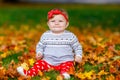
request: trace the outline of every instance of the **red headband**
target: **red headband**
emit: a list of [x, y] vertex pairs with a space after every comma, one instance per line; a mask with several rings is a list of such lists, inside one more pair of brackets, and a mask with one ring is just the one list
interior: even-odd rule
[[52, 10], [48, 12], [48, 20], [54, 17], [53, 16], [53, 15], [58, 14], [59, 14], [63, 15], [67, 22], [68, 20], [68, 19], [66, 15], [67, 14], [65, 14], [59, 10], [57, 8], [56, 10]]

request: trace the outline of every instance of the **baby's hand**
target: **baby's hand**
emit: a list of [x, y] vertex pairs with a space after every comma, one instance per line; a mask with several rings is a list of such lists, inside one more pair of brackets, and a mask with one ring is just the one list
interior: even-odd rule
[[42, 54], [41, 53], [37, 53], [36, 55], [36, 59], [39, 60], [42, 58]]
[[80, 63], [81, 61], [82, 60], [80, 56], [75, 56], [75, 62]]

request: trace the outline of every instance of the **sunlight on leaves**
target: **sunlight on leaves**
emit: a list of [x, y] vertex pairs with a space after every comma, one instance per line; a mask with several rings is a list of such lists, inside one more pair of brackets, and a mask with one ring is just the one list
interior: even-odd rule
[[[111, 80], [120, 80], [120, 56], [120, 48], [119, 50], [120, 44], [120, 39], [117, 38], [120, 37], [120, 32], [111, 30], [112, 29], [107, 29], [105, 30], [99, 27], [92, 28], [80, 29], [77, 27], [72, 27], [72, 26], [68, 29], [72, 32], [77, 36], [83, 48], [83, 55], [82, 62], [78, 64], [75, 65], [75, 70], [74, 68], [70, 68], [69, 74], [72, 76], [70, 80], [104, 80], [102, 79]], [[35, 48], [38, 41], [43, 32], [46, 31], [46, 28], [45, 28], [40, 25], [36, 25], [38, 26], [34, 28], [30, 28], [30, 26], [26, 25], [21, 25], [19, 29], [19, 30], [14, 29], [13, 25], [11, 25], [11, 28], [0, 28], [1, 33], [0, 34], [0, 80], [25, 80], [29, 80], [33, 79], [34, 80], [38, 79], [43, 80], [52, 80], [50, 79], [57, 80], [62, 80], [63, 78], [58, 72], [51, 69], [47, 72], [45, 72], [39, 71], [38, 76], [32, 78], [30, 77], [26, 78], [22, 76], [17, 73], [16, 68], [21, 65], [25, 70], [27, 70], [32, 66], [33, 66], [36, 60], [35, 59], [36, 51], [35, 53]]]

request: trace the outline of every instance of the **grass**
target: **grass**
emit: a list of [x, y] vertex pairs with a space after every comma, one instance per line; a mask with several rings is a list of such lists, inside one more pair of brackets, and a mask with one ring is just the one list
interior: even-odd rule
[[3, 62], [2, 65], [7, 68], [10, 62], [13, 60], [16, 62], [14, 63], [18, 63], [19, 59], [18, 61], [18, 56], [21, 56], [22, 54], [22, 52], [18, 52], [20, 53], [15, 53], [6, 57], [7, 58], [3, 58], [2, 61]]
[[75, 4], [75, 7], [74, 4], [64, 5], [66, 4], [49, 4], [45, 4], [43, 5], [28, 5], [25, 7], [18, 5], [19, 6], [15, 6], [9, 5], [12, 7], [8, 7], [10, 6], [0, 8], [0, 18], [1, 16], [0, 22], [0, 26], [13, 25], [18, 27], [22, 24], [29, 25], [33, 27], [37, 25], [38, 24], [43, 25], [41, 26], [47, 27], [46, 23], [47, 21], [46, 16], [47, 18], [47, 13], [51, 8], [55, 8], [58, 7], [63, 8], [67, 10], [69, 14], [70, 26], [85, 27], [93, 27], [97, 26], [108, 27], [116, 27], [120, 26], [120, 14], [119, 16], [120, 12], [119, 5], [85, 5]]
[[[102, 26], [103, 28], [106, 27], [112, 27], [110, 28], [119, 27], [120, 25], [120, 10], [118, 5], [83, 5], [77, 4], [76, 6], [70, 5], [64, 5], [66, 4], [58, 5], [50, 5], [46, 6], [47, 4], [43, 5], [40, 5], [42, 6], [36, 5], [37, 6], [30, 5], [26, 5], [28, 6], [24, 7], [20, 5], [16, 6], [10, 5], [5, 7], [1, 7], [0, 10], [0, 26], [6, 28], [12, 25], [13, 25], [18, 28], [20, 26], [23, 24], [28, 25], [34, 28], [37, 24], [41, 24], [39, 25], [47, 27], [46, 22], [47, 21], [46, 18], [47, 13], [51, 8], [56, 7], [60, 7], [66, 9], [68, 11], [70, 18], [70, 26], [73, 26], [83, 28], [89, 27]], [[22, 55], [22, 52], [18, 52], [20, 53], [17, 53], [10, 55], [3, 59], [2, 60], [3, 63], [1, 64], [5, 67], [7, 67], [9, 63], [13, 60], [17, 63], [18, 61], [17, 57]], [[104, 65], [103, 64], [93, 65], [89, 63], [87, 63], [83, 66], [85, 70], [86, 71], [95, 70], [96, 73], [98, 73], [99, 68], [102, 68], [100, 67]], [[55, 71], [49, 71], [51, 72], [46, 72], [45, 75], [50, 77], [52, 80], [56, 80], [56, 77], [59, 73]], [[117, 44], [115, 47], [116, 50], [120, 50], [120, 44]], [[40, 76], [35, 76], [37, 77], [33, 77], [32, 80], [37, 80], [41, 78]], [[73, 76], [72, 76], [70, 80], [79, 80]], [[0, 36], [4, 36], [6, 34], [0, 33]], [[18, 80], [16, 79], [10, 78], [7, 80]], [[24, 52], [28, 52], [28, 50], [26, 49], [24, 49]], [[105, 76], [101, 76], [103, 77], [102, 79], [104, 80]], [[0, 52], [1, 55], [4, 52]], [[55, 75], [50, 75], [53, 74]]]

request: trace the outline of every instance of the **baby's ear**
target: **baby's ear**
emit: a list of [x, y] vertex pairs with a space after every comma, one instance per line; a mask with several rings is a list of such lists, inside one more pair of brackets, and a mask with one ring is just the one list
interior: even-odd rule
[[47, 20], [47, 24], [49, 27], [49, 22]]
[[69, 22], [66, 23], [66, 29], [69, 25]]

